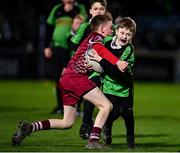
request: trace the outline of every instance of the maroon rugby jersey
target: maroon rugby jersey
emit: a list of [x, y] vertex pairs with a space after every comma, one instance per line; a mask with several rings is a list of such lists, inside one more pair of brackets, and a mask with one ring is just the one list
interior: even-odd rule
[[104, 37], [98, 33], [94, 32], [92, 32], [80, 45], [78, 49], [74, 55], [69, 62], [67, 67], [63, 73], [63, 74], [68, 73], [75, 73], [88, 74], [86, 73], [90, 70], [85, 66], [86, 58], [85, 60], [86, 51], [90, 48], [91, 48], [95, 49], [98, 54], [103, 58], [107, 60], [113, 64], [115, 65], [119, 58], [118, 58], [112, 54], [109, 50], [105, 48], [103, 44], [101, 43]]

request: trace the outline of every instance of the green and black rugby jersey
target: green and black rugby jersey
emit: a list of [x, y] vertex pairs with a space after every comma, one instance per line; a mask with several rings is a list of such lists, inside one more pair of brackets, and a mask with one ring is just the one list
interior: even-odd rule
[[87, 18], [87, 14], [85, 8], [82, 4], [79, 4], [75, 5], [73, 10], [69, 12], [66, 12], [65, 13], [63, 4], [58, 4], [60, 5], [57, 5], [53, 8], [48, 17], [47, 22], [50, 25], [54, 27], [54, 29], [52, 37], [53, 45], [56, 46], [60, 46], [66, 48], [68, 48], [68, 45], [66, 39], [66, 35], [71, 31], [71, 27], [73, 19], [77, 14], [81, 15], [85, 17], [85, 19]]
[[104, 93], [122, 97], [128, 97], [129, 95], [129, 91], [132, 91], [133, 89], [133, 75], [132, 70], [134, 65], [135, 59], [134, 48], [132, 44], [129, 44], [125, 46], [121, 47], [117, 47], [112, 43], [114, 38], [110, 37], [107, 39], [108, 40], [104, 42], [106, 47], [116, 56], [120, 58], [121, 60], [129, 62], [128, 63], [128, 69], [127, 71], [123, 73], [118, 69], [116, 65], [114, 66], [104, 59], [100, 61], [100, 64], [103, 68], [105, 72], [104, 74], [105, 74], [103, 78], [103, 84], [102, 89]]

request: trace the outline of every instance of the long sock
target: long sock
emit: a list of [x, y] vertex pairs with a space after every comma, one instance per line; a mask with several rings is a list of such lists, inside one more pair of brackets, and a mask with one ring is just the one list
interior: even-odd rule
[[89, 142], [92, 142], [99, 141], [100, 137], [100, 132], [101, 134], [102, 129], [97, 127], [93, 127], [92, 132], [90, 135]]
[[39, 121], [31, 123], [32, 127], [32, 132], [38, 131], [41, 130], [46, 130], [50, 129], [50, 124], [49, 120], [42, 120], [44, 121]]

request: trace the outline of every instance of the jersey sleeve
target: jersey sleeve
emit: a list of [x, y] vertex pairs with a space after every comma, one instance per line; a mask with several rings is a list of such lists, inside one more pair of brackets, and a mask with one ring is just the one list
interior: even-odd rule
[[108, 61], [112, 64], [114, 65], [121, 59], [118, 58], [114, 55], [105, 47], [103, 47], [105, 46], [101, 44], [103, 43], [94, 43], [92, 46], [92, 48], [96, 50], [96, 51], [99, 55], [100, 56]]
[[128, 80], [130, 80], [134, 79], [133, 78], [132, 74], [128, 71], [126, 70], [125, 72], [121, 72], [116, 65], [112, 65], [111, 63], [104, 59], [103, 59], [99, 62], [105, 73], [106, 74], [111, 78], [116, 81], [120, 82], [121, 83], [128, 84], [132, 82], [130, 81]]
[[55, 19], [56, 21], [55, 15], [55, 11], [62, 5], [60, 4], [58, 5], [56, 5], [51, 11], [47, 19], [47, 24], [51, 25], [55, 25]]
[[81, 25], [80, 26], [76, 32], [76, 33], [71, 39], [72, 43], [77, 44], [79, 45], [82, 40], [84, 36], [84, 35], [86, 29], [89, 24], [90, 23], [86, 22]]
[[130, 79], [131, 81], [132, 79], [132, 66], [134, 63], [134, 47], [131, 45], [129, 45], [129, 46], [125, 48], [122, 55], [121, 56], [121, 60], [126, 61], [127, 61], [129, 65], [128, 64], [128, 69], [124, 72], [119, 71], [118, 67], [116, 65], [112, 65], [110, 62], [105, 59], [103, 59], [99, 62], [105, 73], [113, 79], [117, 81], [124, 82], [126, 84], [128, 84]]
[[121, 54], [121, 58], [123, 61], [127, 61], [129, 66], [133, 66], [134, 64], [135, 57], [134, 53], [134, 49], [133, 45], [130, 44], [129, 46], [125, 48], [125, 51], [124, 49], [122, 56]]

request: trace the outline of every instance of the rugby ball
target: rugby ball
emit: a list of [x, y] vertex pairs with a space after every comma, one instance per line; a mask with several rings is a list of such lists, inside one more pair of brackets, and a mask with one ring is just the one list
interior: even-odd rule
[[103, 73], [105, 71], [103, 69], [97, 61], [91, 60], [89, 55], [93, 54], [92, 53], [92, 50], [94, 49], [90, 49], [86, 52], [86, 56], [85, 54], [87, 64], [91, 66], [93, 70], [94, 71], [99, 73]]

